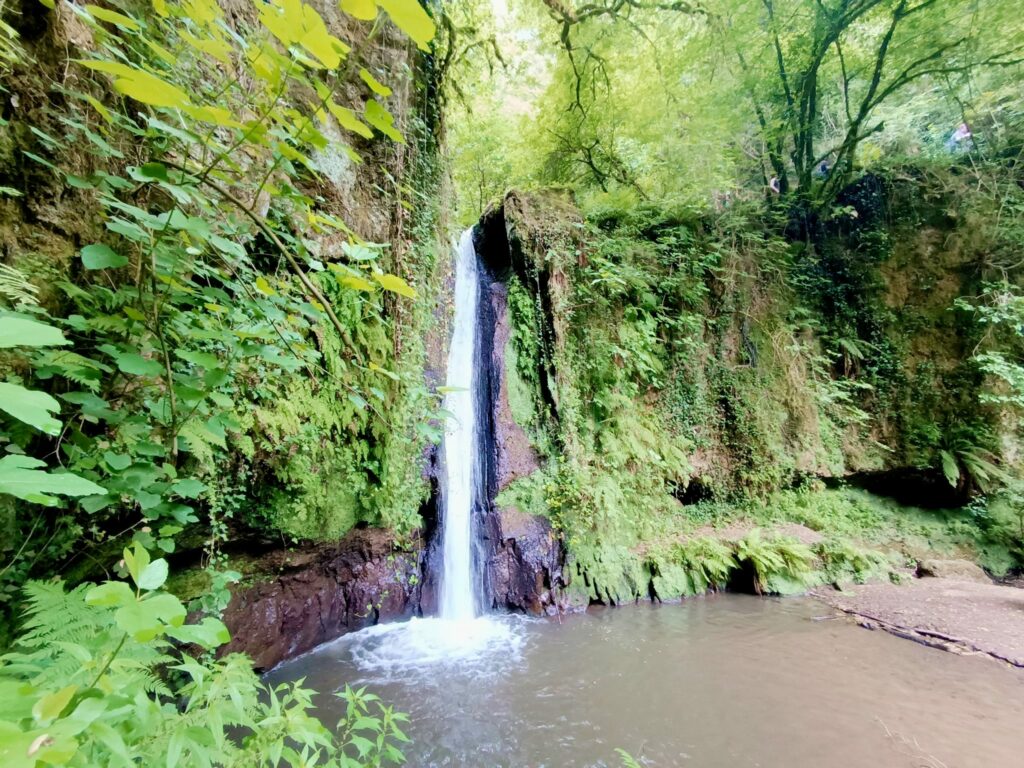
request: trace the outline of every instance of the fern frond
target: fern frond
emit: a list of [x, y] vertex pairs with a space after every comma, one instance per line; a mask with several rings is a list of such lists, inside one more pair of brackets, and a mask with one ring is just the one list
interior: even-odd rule
[[37, 295], [39, 289], [29, 281], [24, 274], [12, 266], [0, 264], [0, 296], [5, 297], [13, 306], [22, 305], [34, 306], [38, 304]]
[[101, 629], [97, 625], [97, 612], [84, 604], [85, 593], [94, 585], [86, 583], [66, 592], [62, 581], [30, 581], [25, 586], [26, 608], [23, 623], [23, 633], [19, 638], [19, 646], [26, 648], [44, 648], [59, 642], [70, 642], [77, 643], [96, 634]]

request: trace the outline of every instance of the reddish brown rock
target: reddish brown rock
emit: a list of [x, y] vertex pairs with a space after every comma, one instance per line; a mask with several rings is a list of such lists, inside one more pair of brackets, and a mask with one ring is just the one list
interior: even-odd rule
[[410, 617], [419, 611], [421, 552], [398, 551], [390, 534], [377, 528], [350, 531], [338, 544], [304, 553], [298, 561], [283, 565], [284, 570], [276, 578], [237, 590], [223, 616], [233, 638], [221, 653], [244, 652], [250, 655], [257, 669], [266, 669], [344, 634], [373, 624]]
[[498, 527], [498, 534], [488, 565], [494, 607], [521, 611], [535, 615], [563, 613], [573, 608], [567, 603], [566, 590], [568, 579], [563, 544], [553, 531], [548, 519], [523, 513], [513, 507], [497, 508], [495, 516]]

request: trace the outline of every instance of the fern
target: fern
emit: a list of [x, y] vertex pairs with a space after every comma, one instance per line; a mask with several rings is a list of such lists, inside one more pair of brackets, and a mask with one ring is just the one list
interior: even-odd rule
[[169, 646], [163, 641], [150, 644], [127, 644], [118, 649], [123, 633], [115, 626], [114, 610], [87, 606], [84, 595], [95, 585], [85, 583], [65, 593], [62, 581], [30, 582], [25, 587], [27, 610], [22, 634], [18, 639], [15, 650], [3, 657], [4, 669], [9, 673], [22, 674], [40, 687], [65, 684], [108, 658], [112, 658], [111, 671], [121, 671], [131, 686], [149, 693], [171, 694], [166, 684], [154, 671], [157, 666], [172, 661], [162, 650]]
[[785, 537], [776, 537], [770, 540], [761, 539], [760, 529], [754, 529], [745, 537], [736, 543], [736, 558], [742, 564], [748, 564], [754, 571], [754, 591], [759, 594], [765, 593], [790, 594], [800, 592], [806, 587], [809, 577], [813, 570], [814, 554], [809, 548], [794, 539]]
[[0, 264], [0, 296], [4, 297], [14, 306], [21, 305], [34, 306], [38, 304], [37, 296], [38, 288], [27, 280], [24, 274], [12, 266]]
[[58, 375], [95, 393], [99, 390], [101, 382], [101, 373], [109, 373], [112, 369], [106, 365], [73, 352], [62, 350], [45, 350], [38, 352], [35, 361], [37, 376], [42, 379], [47, 379], [54, 375]]
[[830, 539], [817, 544], [815, 550], [822, 563], [826, 577], [833, 582], [840, 582], [851, 579], [857, 583], [862, 583], [873, 576], [886, 574], [890, 571], [889, 562], [884, 554], [875, 550], [863, 549], [846, 540]]
[[92, 584], [82, 584], [69, 591], [65, 591], [64, 583], [57, 581], [34, 581], [26, 584], [24, 589], [25, 599], [25, 613], [19, 645], [28, 648], [47, 648], [63, 642], [80, 643], [96, 634], [97, 626], [96, 612], [85, 605], [84, 596]]

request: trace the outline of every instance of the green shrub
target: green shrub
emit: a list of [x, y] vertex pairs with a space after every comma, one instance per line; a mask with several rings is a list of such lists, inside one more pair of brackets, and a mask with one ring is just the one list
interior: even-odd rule
[[845, 539], [830, 538], [819, 543], [814, 550], [821, 561], [825, 578], [831, 583], [841, 583], [852, 580], [857, 583], [863, 583], [869, 579], [887, 576], [891, 571], [890, 561], [883, 553], [873, 550], [859, 547]]
[[735, 543], [735, 556], [740, 566], [750, 568], [754, 577], [753, 586], [756, 593], [795, 594], [804, 591], [809, 584], [813, 572], [815, 559], [814, 554], [807, 546], [792, 538], [779, 536], [763, 540], [759, 529], [755, 529]]
[[40, 764], [55, 766], [302, 766], [325, 765], [348, 766], [402, 764], [405, 759], [398, 745], [407, 740], [400, 727], [407, 717], [382, 704], [375, 695], [349, 688], [337, 695], [347, 702], [347, 714], [332, 732], [313, 715], [312, 691], [296, 683], [269, 688], [260, 682], [246, 656], [235, 653], [214, 661], [211, 652], [230, 639], [223, 623], [211, 616], [186, 624], [186, 607], [163, 588], [168, 571], [165, 559], [152, 560], [139, 545], [122, 553], [131, 582], [110, 580], [99, 585], [83, 584], [67, 592], [62, 582], [30, 582], [26, 588], [28, 604], [24, 627], [13, 651], [0, 659], [0, 758], [9, 768], [33, 768]]

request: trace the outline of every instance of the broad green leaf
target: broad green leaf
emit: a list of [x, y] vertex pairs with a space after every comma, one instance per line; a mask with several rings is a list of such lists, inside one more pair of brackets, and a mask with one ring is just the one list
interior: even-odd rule
[[218, 250], [225, 254], [240, 259], [244, 259], [246, 255], [244, 247], [238, 243], [218, 235], [212, 235], [209, 239], [210, 243]]
[[86, 593], [85, 601], [88, 605], [100, 607], [120, 607], [136, 600], [136, 594], [127, 583], [122, 581], [108, 581], [93, 588]]
[[34, 756], [28, 756], [39, 737], [39, 731], [24, 731], [12, 722], [0, 721], [0, 762], [7, 768], [33, 768], [38, 764]]
[[164, 370], [164, 366], [155, 360], [146, 358], [137, 353], [123, 353], [115, 355], [115, 360], [120, 370], [125, 373], [132, 375], [156, 377], [160, 375]]
[[375, 290], [375, 286], [370, 282], [360, 277], [349, 275], [344, 276], [338, 276], [337, 279], [341, 284], [354, 289], [367, 292], [371, 292]]
[[392, 93], [391, 88], [381, 83], [373, 77], [373, 75], [365, 68], [360, 68], [360, 77], [374, 92], [384, 97], [389, 97]]
[[167, 171], [167, 167], [163, 163], [157, 162], [150, 162], [139, 166], [138, 171], [142, 177], [159, 181], [170, 182]]
[[267, 296], [273, 296], [278, 293], [272, 288], [267, 280], [262, 276], [258, 276], [255, 282], [256, 289], [261, 293]]
[[374, 0], [340, 0], [340, 8], [346, 13], [360, 20], [374, 20], [377, 14], [377, 8]]
[[33, 716], [38, 723], [45, 724], [58, 717], [68, 704], [78, 689], [78, 685], [70, 685], [55, 693], [49, 694], [38, 700], [33, 708]]
[[373, 277], [384, 289], [401, 295], [406, 297], [415, 299], [417, 295], [416, 291], [403, 279], [393, 274], [377, 274]]
[[0, 386], [0, 409], [15, 418], [47, 434], [55, 436], [61, 432], [61, 422], [53, 417], [52, 413], [60, 413], [60, 404], [56, 399], [46, 393], [34, 390], [29, 390], [17, 384], [2, 382]]
[[379, 244], [371, 244], [375, 247], [369, 248], [367, 244], [346, 242], [342, 244], [342, 250], [348, 258], [359, 261], [368, 261], [376, 259], [380, 256], [381, 250]]
[[327, 69], [336, 69], [340, 64], [343, 55], [348, 52], [348, 47], [337, 38], [327, 32], [326, 26], [322, 18], [311, 6], [303, 5], [304, 31], [298, 42], [308, 51], [314, 55]]
[[150, 562], [142, 572], [139, 579], [138, 585], [141, 589], [150, 591], [158, 589], [165, 583], [168, 576], [168, 564], [165, 559], [161, 558]]
[[216, 648], [230, 641], [230, 634], [226, 626], [218, 619], [211, 617], [205, 617], [200, 624], [188, 624], [169, 630], [168, 635], [182, 642], [198, 644], [209, 650]]
[[182, 107], [183, 111], [200, 121], [210, 123], [224, 127], [235, 128], [242, 128], [243, 124], [234, 118], [231, 112], [225, 108], [206, 105], [203, 106], [188, 106]]
[[259, 20], [281, 43], [287, 46], [297, 41], [303, 30], [302, 22], [301, 5], [297, 0], [273, 0], [273, 2], [264, 3], [260, 9]]
[[115, 615], [115, 620], [118, 626], [139, 642], [148, 642], [170, 627], [181, 626], [186, 616], [186, 610], [177, 598], [167, 593], [157, 593], [140, 601], [136, 601], [120, 608]]
[[57, 503], [57, 499], [49, 494], [72, 496], [85, 496], [105, 494], [105, 489], [86, 479], [72, 473], [48, 473], [41, 470], [46, 466], [44, 462], [27, 456], [9, 455], [0, 459], [0, 493], [6, 493], [27, 501], [51, 506]]
[[189, 106], [188, 98], [184, 91], [158, 78], [147, 73], [141, 73], [138, 77], [131, 79], [120, 79], [115, 81], [114, 86], [119, 92], [144, 104], [161, 107], [183, 108]]
[[377, 101], [371, 99], [365, 104], [364, 115], [368, 123], [379, 131], [398, 143], [404, 143], [404, 139], [402, 135], [394, 126], [394, 119], [392, 114]]
[[115, 76], [114, 86], [116, 90], [143, 103], [155, 106], [178, 108], [190, 106], [188, 95], [179, 88], [146, 71], [116, 62], [108, 61], [81, 61], [83, 65], [91, 69]]
[[94, 244], [82, 248], [81, 255], [83, 266], [87, 269], [92, 270], [108, 268], [118, 268], [127, 265], [130, 261], [125, 257], [117, 253], [108, 246], [101, 244]]
[[88, 496], [80, 500], [80, 504], [85, 511], [92, 514], [105, 508], [113, 504], [116, 499], [110, 495], [98, 495], [94, 496]]
[[207, 370], [212, 370], [220, 367], [220, 362], [217, 356], [211, 353], [194, 350], [178, 350], [176, 353], [178, 357], [194, 364]]
[[113, 124], [113, 119], [111, 113], [104, 105], [91, 95], [83, 94], [84, 99], [88, 102], [107, 124]]
[[366, 138], [373, 138], [372, 130], [364, 123], [360, 120], [352, 110], [340, 106], [332, 101], [328, 101], [327, 106], [332, 115], [336, 118], [343, 129], [351, 131]]
[[218, 61], [225, 66], [231, 66], [231, 56], [232, 50], [229, 44], [224, 40], [216, 37], [204, 38], [200, 38], [190, 34], [185, 31], [181, 31], [181, 37], [184, 41], [197, 50]]
[[0, 348], [8, 348], [20, 346], [33, 347], [53, 346], [70, 344], [70, 341], [65, 338], [61, 330], [53, 326], [33, 320], [19, 317], [0, 317]]
[[194, 478], [187, 478], [175, 482], [172, 487], [172, 491], [179, 496], [192, 499], [197, 498], [208, 488], [205, 484]]
[[377, 4], [386, 11], [394, 23], [414, 41], [421, 50], [429, 51], [428, 43], [433, 39], [436, 32], [436, 26], [431, 18], [417, 0], [377, 0]]
[[87, 5], [83, 6], [89, 13], [93, 17], [116, 25], [126, 29], [136, 31], [141, 28], [137, 22], [130, 18], [122, 14], [94, 5]]
[[137, 540], [134, 544], [134, 549], [124, 548], [122, 554], [127, 569], [132, 577], [137, 586], [142, 572], [147, 567], [150, 562], [150, 557], [148, 552]]
[[117, 454], [110, 451], [105, 451], [103, 457], [109, 467], [116, 471], [121, 471], [128, 468], [132, 463], [132, 459], [129, 455]]
[[145, 38], [144, 41], [149, 49], [160, 59], [172, 67], [177, 66], [177, 58], [167, 49], [148, 38]]

